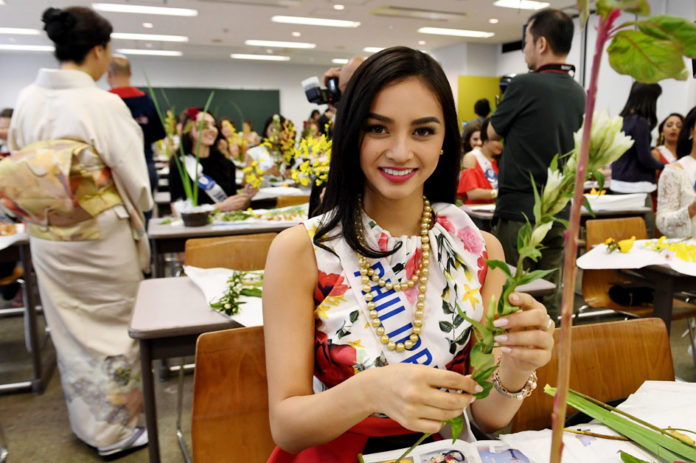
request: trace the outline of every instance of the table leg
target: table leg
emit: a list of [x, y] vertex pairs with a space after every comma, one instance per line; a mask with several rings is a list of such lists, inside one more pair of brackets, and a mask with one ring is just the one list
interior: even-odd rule
[[151, 346], [149, 340], [140, 340], [140, 353], [143, 391], [145, 406], [146, 423], [149, 441], [148, 450], [150, 459], [150, 463], [160, 463], [160, 454], [157, 423], [155, 393], [152, 366]]
[[671, 277], [661, 278], [658, 272], [652, 272], [651, 277], [656, 278], [653, 287], [655, 291], [654, 310], [653, 315], [662, 319], [665, 323], [668, 333], [670, 332], [673, 306], [674, 288], [674, 281]]
[[154, 257], [153, 261], [154, 265], [153, 273], [155, 278], [160, 278], [164, 277], [164, 267], [165, 269], [164, 260], [164, 256], [158, 249], [157, 239], [150, 240], [151, 244], [152, 254], [153, 252]]

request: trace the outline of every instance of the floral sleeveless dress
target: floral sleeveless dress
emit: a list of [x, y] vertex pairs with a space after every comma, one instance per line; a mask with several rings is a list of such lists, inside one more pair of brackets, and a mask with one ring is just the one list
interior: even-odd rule
[[[389, 351], [380, 341], [369, 321], [368, 311], [361, 290], [358, 256], [342, 239], [327, 240], [323, 243], [337, 255], [314, 245], [319, 274], [315, 295], [315, 393], [330, 387], [365, 369], [401, 362], [417, 363], [465, 373], [469, 371], [468, 357], [472, 335], [471, 325], [459, 314], [458, 308], [475, 320], [482, 319], [483, 307], [480, 291], [487, 267], [485, 263], [486, 251], [483, 237], [466, 213], [452, 204], [438, 203], [433, 205], [435, 224], [430, 231], [431, 255], [423, 330], [419, 341], [412, 349], [403, 352]], [[409, 279], [417, 269], [421, 252], [420, 236], [393, 237], [363, 212], [363, 226], [367, 246], [384, 250], [393, 249], [400, 242], [400, 250], [385, 258], [368, 260], [376, 272], [387, 281], [400, 282]], [[373, 283], [373, 299], [377, 304], [377, 310], [390, 338], [402, 343], [411, 333], [418, 290], [415, 286], [405, 291], [386, 290]], [[308, 220], [305, 225], [312, 239], [326, 215]]]

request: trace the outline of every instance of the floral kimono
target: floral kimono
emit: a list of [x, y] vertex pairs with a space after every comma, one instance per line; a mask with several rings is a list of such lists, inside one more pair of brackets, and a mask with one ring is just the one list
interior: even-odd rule
[[[423, 328], [418, 342], [410, 349], [403, 352], [391, 351], [381, 344], [370, 322], [368, 311], [361, 289], [358, 255], [341, 238], [324, 240], [323, 244], [337, 255], [314, 245], [319, 274], [314, 296], [315, 304], [315, 354], [314, 387], [317, 393], [329, 388], [366, 369], [402, 362], [427, 365], [467, 374], [470, 368], [469, 357], [473, 334], [471, 325], [460, 315], [459, 310], [476, 320], [481, 320], [484, 310], [480, 291], [487, 271], [485, 243], [481, 233], [463, 211], [451, 204], [437, 203], [433, 205], [434, 225], [430, 231], [431, 257]], [[369, 437], [413, 433], [387, 417], [374, 416], [366, 419], [332, 442], [305, 450], [297, 455], [291, 455], [277, 448], [268, 462], [300, 462], [321, 461], [354, 462]], [[381, 259], [368, 259], [375, 272], [386, 281], [399, 282], [408, 280], [417, 269], [420, 256], [420, 236], [393, 237], [363, 212], [362, 218], [366, 245], [385, 251], [392, 249], [400, 242], [402, 246], [393, 254]], [[410, 336], [418, 291], [416, 287], [397, 292], [372, 283], [373, 299], [387, 333], [395, 342], [402, 342]], [[311, 239], [327, 216], [323, 214], [304, 223]], [[468, 425], [460, 438], [472, 440]], [[328, 236], [338, 234], [334, 229]]]

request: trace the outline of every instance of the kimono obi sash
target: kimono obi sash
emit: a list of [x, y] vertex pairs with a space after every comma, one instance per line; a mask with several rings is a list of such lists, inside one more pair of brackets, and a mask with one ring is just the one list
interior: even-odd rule
[[25, 147], [0, 162], [0, 195], [5, 206], [29, 224], [28, 233], [32, 236], [43, 239], [61, 241], [99, 240], [100, 233], [96, 218], [101, 212], [124, 203], [112, 177], [110, 168], [104, 164], [100, 156], [92, 146], [82, 141], [67, 139], [37, 141]]

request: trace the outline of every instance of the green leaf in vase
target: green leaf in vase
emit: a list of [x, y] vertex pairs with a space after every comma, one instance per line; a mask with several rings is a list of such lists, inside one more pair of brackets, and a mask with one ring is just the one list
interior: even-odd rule
[[622, 10], [644, 16], [650, 16], [650, 7], [647, 0], [598, 0], [596, 5], [597, 13], [606, 18], [612, 10]]
[[655, 83], [667, 78], [673, 78], [679, 80], [687, 80], [688, 74], [682, 55], [682, 50], [679, 44], [669, 40], [659, 40], [640, 31], [630, 30], [625, 30], [617, 32], [608, 48], [609, 60], [610, 64], [618, 73], [630, 75], [640, 82], [645, 83]]
[[622, 462], [627, 463], [650, 463], [627, 453], [622, 450], [620, 450], [620, 457]]
[[491, 260], [486, 260], [489, 269], [499, 269], [505, 273], [509, 278], [512, 278], [512, 274], [510, 269], [506, 262], [502, 262], [504, 261], [489, 259]]
[[683, 55], [692, 58], [696, 58], [696, 24], [680, 17], [665, 15], [657, 15], [647, 19], [623, 24], [626, 25], [634, 25], [638, 27], [640, 31], [654, 38], [675, 42], [681, 46]]
[[584, 208], [585, 207], [592, 218], [596, 218], [596, 215], [592, 208], [588, 198], [585, 194], [583, 197]]
[[464, 420], [462, 416], [459, 416], [445, 421], [445, 423], [450, 424], [452, 433], [453, 443], [455, 442], [463, 430], [464, 426]]
[[520, 280], [519, 284], [522, 285], [529, 283], [537, 279], [543, 278], [557, 269], [538, 269], [525, 274]]

